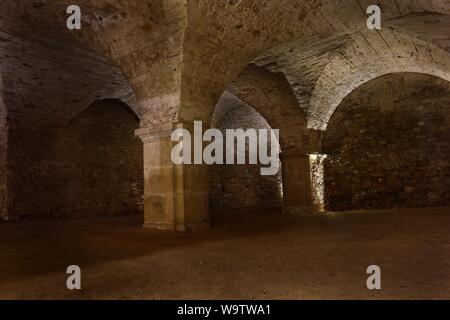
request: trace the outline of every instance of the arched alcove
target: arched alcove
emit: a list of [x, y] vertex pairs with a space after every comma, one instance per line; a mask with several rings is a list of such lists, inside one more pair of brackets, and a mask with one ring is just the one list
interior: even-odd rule
[[[210, 204], [212, 212], [227, 209], [260, 209], [266, 207], [272, 207], [281, 206], [282, 198], [282, 188], [281, 167], [276, 175], [261, 176], [261, 164], [252, 165], [248, 164], [242, 165], [235, 164], [233, 165], [214, 165], [209, 168], [209, 182]], [[253, 108], [235, 96], [226, 91], [221, 97], [217, 104], [212, 119], [211, 127], [221, 130], [224, 134], [227, 129], [256, 129], [254, 130], [265, 129], [270, 130], [272, 129], [268, 122]], [[248, 163], [249, 141], [247, 140], [243, 151], [247, 154], [247, 163]], [[235, 148], [239, 147], [235, 142]]]
[[416, 73], [396, 73], [382, 76], [366, 83], [349, 94], [339, 106], [331, 119], [324, 139], [323, 150], [327, 157], [325, 164], [325, 200], [327, 209], [335, 211], [343, 210], [403, 207], [421, 207], [442, 206], [450, 204], [450, 126], [450, 83], [433, 76]]
[[59, 166], [63, 166], [59, 201], [60, 215], [71, 216], [128, 215], [138, 214], [142, 209], [143, 194], [142, 157], [142, 144], [140, 140], [134, 137], [134, 130], [139, 126], [139, 120], [130, 108], [120, 100], [112, 99], [106, 99], [95, 102], [75, 117], [67, 126], [63, 132], [58, 150]]

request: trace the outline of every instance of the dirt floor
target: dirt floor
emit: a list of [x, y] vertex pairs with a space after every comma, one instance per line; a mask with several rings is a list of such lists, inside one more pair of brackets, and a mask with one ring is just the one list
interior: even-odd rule
[[[282, 216], [271, 213], [220, 214], [215, 216], [210, 230], [189, 234], [163, 232], [141, 229], [141, 221], [135, 218], [118, 218], [63, 221], [0, 223], [0, 299], [282, 299], [450, 299], [450, 208], [410, 209], [330, 214], [319, 217]], [[66, 289], [66, 267], [75, 264], [82, 268], [82, 290], [73, 292]], [[382, 271], [382, 290], [376, 292], [366, 289], [367, 267], [372, 264], [379, 265]]]

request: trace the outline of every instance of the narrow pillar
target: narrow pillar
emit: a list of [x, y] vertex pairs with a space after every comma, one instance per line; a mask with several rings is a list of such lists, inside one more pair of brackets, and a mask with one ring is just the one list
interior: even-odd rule
[[317, 214], [323, 211], [323, 166], [322, 155], [293, 154], [285, 155], [282, 154], [283, 194], [283, 211], [287, 214]]
[[186, 126], [185, 125], [172, 123], [156, 127], [138, 129], [135, 134], [143, 140], [144, 148], [144, 228], [151, 228], [178, 231], [188, 231], [209, 226], [209, 206], [207, 172], [205, 165], [174, 165], [171, 159], [172, 148], [177, 143], [171, 142], [171, 135], [174, 129]]
[[314, 212], [315, 214], [319, 214], [325, 212], [325, 201], [324, 197], [325, 175], [324, 165], [327, 155], [323, 154], [309, 154], [310, 159], [311, 177], [312, 189], [312, 193]]

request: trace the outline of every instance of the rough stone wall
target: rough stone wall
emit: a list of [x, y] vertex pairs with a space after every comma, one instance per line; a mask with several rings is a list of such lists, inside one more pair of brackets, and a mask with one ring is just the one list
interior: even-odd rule
[[128, 215], [137, 214], [142, 211], [143, 193], [143, 159], [142, 142], [134, 136], [134, 131], [139, 127], [139, 120], [131, 110], [125, 104], [118, 100], [102, 100], [94, 103], [75, 118], [62, 133], [58, 146], [56, 171], [61, 171], [57, 177], [60, 185], [55, 184], [57, 195], [54, 200], [58, 203], [60, 208], [56, 214], [69, 217], [110, 215]]
[[327, 210], [345, 210], [367, 208], [412, 207], [422, 207], [446, 205], [450, 203], [450, 84], [436, 77], [414, 73], [400, 73], [387, 75], [366, 83], [346, 97], [331, 119], [324, 141], [324, 153], [328, 154], [325, 164], [325, 201]]
[[32, 35], [25, 35], [8, 30], [0, 30], [0, 67], [2, 71], [4, 103], [7, 107], [8, 130], [7, 159], [8, 215], [10, 219], [43, 217], [57, 215], [62, 209], [55, 200], [57, 196], [53, 190], [57, 190], [56, 184], [57, 166], [55, 145], [67, 124], [73, 117], [87, 107], [94, 101], [105, 98], [119, 98], [134, 108], [134, 95], [128, 83], [117, 69], [113, 68], [102, 58], [89, 51], [76, 47], [70, 42], [55, 42], [50, 39]]
[[[122, 215], [137, 214], [142, 211], [143, 180], [142, 171], [142, 142], [134, 136], [134, 130], [138, 128], [139, 121], [127, 106], [117, 100], [101, 100], [79, 114], [64, 128], [52, 129], [45, 140], [41, 134], [34, 139], [29, 136], [18, 135], [9, 140], [10, 150], [8, 157], [8, 215], [10, 219], [32, 219], [110, 215]], [[23, 143], [18, 141], [24, 137]]]
[[296, 98], [289, 83], [282, 73], [273, 73], [250, 64], [229, 87], [228, 91], [252, 107], [266, 119], [274, 129], [280, 129], [280, 144], [284, 155], [291, 154], [307, 154], [316, 151], [317, 143], [320, 139], [316, 132], [307, 129], [307, 120], [304, 112], [300, 109]]
[[[256, 208], [265, 206], [280, 205], [282, 200], [281, 188], [281, 169], [276, 176], [262, 176], [260, 173], [260, 165], [247, 165], [214, 165], [209, 168], [210, 200], [210, 205], [212, 209]], [[213, 118], [212, 127], [219, 129], [224, 133], [226, 129], [270, 129], [270, 126], [264, 118], [252, 108], [228, 92], [225, 92], [218, 103]], [[248, 141], [246, 147], [246, 154], [248, 154]]]
[[[104, 97], [100, 94], [92, 99], [94, 93], [116, 86], [117, 74], [99, 66], [105, 62], [90, 64], [89, 60], [101, 61], [89, 53], [69, 46], [63, 40], [48, 44], [44, 39], [58, 35], [59, 39], [75, 38], [112, 62], [123, 71], [134, 88], [138, 98], [142, 127], [151, 126], [164, 122], [204, 119], [208, 121], [217, 100], [223, 91], [251, 61], [258, 61], [267, 49], [276, 47], [274, 60], [263, 66], [274, 72], [289, 52], [294, 65], [302, 64], [300, 76], [311, 73], [311, 81], [305, 84], [285, 74], [294, 88], [302, 108], [312, 105], [302, 96], [329, 97], [332, 102], [338, 101], [333, 94], [323, 94], [323, 88], [342, 87], [342, 81], [335, 82], [339, 74], [365, 74], [358, 68], [371, 60], [379, 61], [380, 50], [376, 47], [372, 50], [354, 53], [362, 62], [353, 65], [354, 59], [334, 59], [340, 55], [347, 57], [347, 51], [354, 51], [353, 46], [343, 51], [340, 42], [366, 28], [365, 6], [371, 4], [370, 0], [320, 1], [273, 0], [219, 1], [160, 0], [156, 1], [128, 0], [79, 0], [83, 15], [83, 31], [68, 32], [64, 26], [67, 15], [64, 10], [72, 1], [29, 0], [5, 1], [0, 1], [0, 67], [6, 67], [8, 94], [6, 104], [22, 112], [12, 112], [9, 136], [15, 147], [9, 151], [11, 159], [21, 159], [21, 162], [10, 162], [14, 171], [24, 175], [20, 178], [29, 182], [27, 192], [22, 193], [23, 200], [40, 199], [25, 211], [48, 211], [48, 196], [44, 190], [46, 179], [53, 169], [49, 156], [63, 122], [95, 100]], [[443, 49], [450, 48], [448, 36], [449, 14], [449, 0], [380, 1], [383, 13], [383, 26], [421, 38]], [[397, 45], [411, 40], [395, 35], [385, 37], [384, 32], [372, 32], [376, 42], [389, 49], [381, 54], [406, 59]], [[415, 45], [410, 48], [427, 55], [434, 61], [448, 60], [448, 56], [439, 54], [427, 43], [419, 48]], [[305, 48], [303, 55], [285, 46], [295, 40], [299, 47]], [[37, 41], [42, 46], [38, 49], [25, 38], [46, 35]], [[396, 66], [399, 59], [392, 59], [386, 68]], [[332, 60], [327, 53], [316, 55], [324, 51], [335, 51]], [[319, 64], [314, 57], [325, 57]], [[364, 43], [367, 39], [361, 38], [356, 44]], [[323, 106], [322, 100], [316, 100], [318, 106]], [[12, 187], [19, 178], [12, 178]], [[370, 47], [374, 42], [370, 40], [366, 43]], [[304, 64], [311, 68], [303, 69]]]

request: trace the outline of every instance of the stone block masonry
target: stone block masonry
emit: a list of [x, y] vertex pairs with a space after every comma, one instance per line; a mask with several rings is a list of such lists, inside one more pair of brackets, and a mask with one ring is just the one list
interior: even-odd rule
[[324, 151], [328, 156], [325, 163], [325, 194], [326, 210], [342, 210], [401, 207], [423, 207], [442, 206], [450, 204], [450, 85], [441, 79], [431, 76], [413, 73], [401, 73], [383, 76], [367, 83], [350, 94], [340, 105], [330, 122], [324, 141]]

